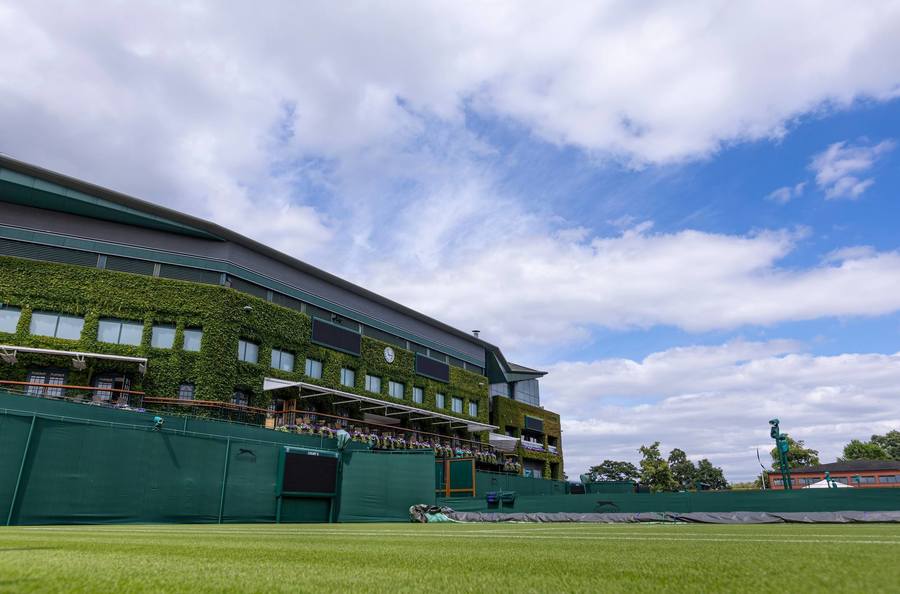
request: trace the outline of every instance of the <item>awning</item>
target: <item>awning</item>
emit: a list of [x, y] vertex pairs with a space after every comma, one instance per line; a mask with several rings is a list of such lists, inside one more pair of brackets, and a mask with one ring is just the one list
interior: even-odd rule
[[463, 419], [453, 416], [406, 405], [398, 402], [388, 401], [368, 396], [351, 393], [304, 382], [298, 382], [266, 377], [264, 381], [263, 391], [268, 391], [297, 387], [300, 399], [326, 395], [342, 398], [342, 403], [356, 402], [369, 404], [372, 406], [359, 409], [365, 412], [377, 411], [387, 416], [397, 416], [407, 414], [411, 415], [410, 420], [417, 421], [426, 420], [431, 421], [435, 424], [448, 424], [450, 429], [459, 429], [464, 428], [472, 433], [494, 430], [496, 426]]
[[139, 372], [144, 375], [147, 370], [147, 358], [98, 353], [49, 349], [8, 345], [0, 345], [0, 359], [7, 363], [12, 364], [17, 363], [17, 353], [28, 353], [72, 357], [72, 364], [75, 369], [84, 369], [86, 359], [95, 359], [137, 363]]
[[489, 433], [489, 442], [491, 446], [498, 450], [506, 452], [514, 452], [518, 444], [519, 440], [518, 438], [496, 433]]

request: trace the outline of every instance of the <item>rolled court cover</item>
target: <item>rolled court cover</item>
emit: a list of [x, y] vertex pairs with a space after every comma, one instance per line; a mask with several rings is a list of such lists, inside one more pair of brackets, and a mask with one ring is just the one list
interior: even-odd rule
[[[900, 523], [900, 511], [788, 512], [784, 513], [766, 512], [703, 512], [681, 513], [659, 512], [619, 513], [504, 513], [458, 512], [445, 507], [440, 509], [441, 513], [452, 521], [463, 522], [495, 522], [550, 523], [640, 523], [645, 522], [731, 524], [815, 523]], [[411, 507], [411, 522], [421, 522], [423, 515], [427, 518], [427, 514], [420, 514], [415, 518]]]

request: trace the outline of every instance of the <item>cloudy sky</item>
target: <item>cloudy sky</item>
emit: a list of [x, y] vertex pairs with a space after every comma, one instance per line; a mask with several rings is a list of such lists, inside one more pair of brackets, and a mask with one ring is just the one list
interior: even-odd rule
[[218, 222], [464, 329], [478, 328], [517, 362], [551, 371], [542, 384], [545, 405], [563, 414], [567, 470], [571, 477], [605, 458], [638, 460], [637, 447], [656, 440], [722, 466], [733, 481], [753, 478], [756, 447], [768, 449], [767, 419], [778, 415], [784, 429], [833, 460], [847, 440], [900, 427], [900, 23], [900, 2], [617, 2], [375, 2], [162, 3], [95, 0], [90, 3], [0, 1], [0, 152]]

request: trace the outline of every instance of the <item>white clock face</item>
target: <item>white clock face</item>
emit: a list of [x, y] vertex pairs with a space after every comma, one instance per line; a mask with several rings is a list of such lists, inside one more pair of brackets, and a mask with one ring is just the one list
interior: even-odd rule
[[394, 350], [390, 347], [386, 347], [384, 350], [384, 357], [385, 361], [389, 363], [393, 363], [395, 356]]

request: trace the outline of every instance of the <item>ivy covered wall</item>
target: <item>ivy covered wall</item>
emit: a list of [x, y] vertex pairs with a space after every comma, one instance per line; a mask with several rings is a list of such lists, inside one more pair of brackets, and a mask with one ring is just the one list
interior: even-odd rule
[[[544, 462], [543, 477], [562, 479], [564, 475], [560, 417], [555, 413], [542, 408], [501, 396], [492, 398], [491, 423], [499, 427], [498, 432], [505, 433], [507, 427], [514, 427], [520, 432], [516, 437], [521, 437], [521, 431], [525, 426], [525, 415], [543, 420], [544, 435], [543, 444], [545, 451], [541, 452], [526, 449], [518, 445], [516, 451], [520, 458], [540, 461]], [[555, 438], [557, 453], [552, 455], [547, 448], [552, 443], [551, 438]]]
[[[228, 288], [83, 267], [0, 257], [0, 303], [21, 308], [21, 314], [15, 334], [0, 332], [0, 344], [5, 344], [148, 357], [148, 372], [142, 379], [133, 365], [104, 361], [89, 361], [86, 371], [74, 371], [64, 358], [21, 354], [17, 365], [0, 364], [0, 379], [24, 380], [30, 367], [67, 367], [69, 385], [90, 385], [95, 374], [108, 371], [131, 372], [133, 388], [154, 396], [175, 398], [183, 381], [195, 384], [195, 399], [230, 401], [237, 387], [251, 394], [251, 405], [262, 407], [269, 405], [269, 395], [261, 391], [264, 376], [314, 383], [364, 395], [365, 374], [381, 376], [381, 396], [388, 401], [388, 381], [405, 384], [404, 402], [411, 405], [414, 385], [424, 389], [424, 403], [415, 406], [449, 414], [452, 396], [464, 399], [462, 418], [487, 423], [489, 418], [487, 378], [471, 371], [450, 366], [450, 382], [445, 384], [417, 375], [414, 370], [415, 353], [391, 345], [397, 355], [393, 363], [386, 363], [382, 352], [388, 344], [363, 336], [360, 358], [311, 344], [311, 320], [307, 315]], [[66, 340], [30, 335], [29, 326], [32, 312], [41, 310], [84, 316], [85, 322], [80, 341]], [[144, 324], [143, 341], [137, 346], [109, 344], [97, 341], [99, 320], [106, 317], [140, 321]], [[153, 324], [175, 324], [176, 331], [173, 349], [158, 349], [150, 346]], [[295, 367], [292, 373], [270, 368], [273, 347], [295, 354]], [[258, 364], [239, 362], [237, 356], [239, 338], [259, 344]], [[197, 327], [204, 331], [200, 352], [183, 351], [183, 329]], [[304, 377], [304, 363], [306, 356], [323, 362], [322, 379]], [[340, 386], [340, 371], [343, 366], [356, 371], [356, 387]], [[444, 393], [447, 409], [436, 408], [435, 394]], [[477, 417], [467, 415], [469, 402], [477, 402]]]

